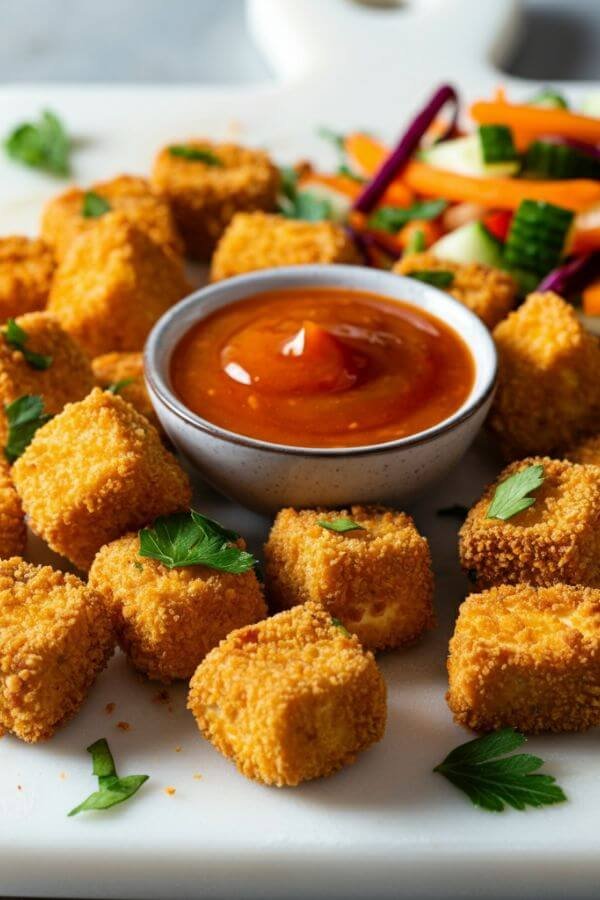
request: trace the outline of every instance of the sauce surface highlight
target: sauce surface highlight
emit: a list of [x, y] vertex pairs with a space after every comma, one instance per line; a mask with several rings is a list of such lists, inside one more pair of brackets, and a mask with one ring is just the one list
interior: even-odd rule
[[437, 318], [409, 305], [366, 292], [318, 287], [262, 293], [218, 310], [188, 330], [173, 352], [170, 374], [174, 391], [189, 409], [211, 422], [235, 433], [276, 443], [316, 448], [345, 447], [381, 443], [421, 432], [447, 418], [461, 406], [473, 386], [474, 364], [469, 350], [457, 333]]

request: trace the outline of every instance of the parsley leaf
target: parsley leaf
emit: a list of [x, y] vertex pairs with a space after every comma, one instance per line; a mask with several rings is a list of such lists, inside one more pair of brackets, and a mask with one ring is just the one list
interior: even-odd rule
[[199, 161], [204, 163], [209, 166], [222, 167], [223, 163], [215, 153], [209, 149], [186, 145], [174, 145], [169, 147], [169, 152], [171, 156], [183, 158], [189, 161]]
[[111, 206], [107, 200], [95, 192], [90, 190], [84, 194], [82, 209], [82, 216], [86, 218], [96, 218], [100, 217], [111, 210]]
[[113, 383], [108, 385], [104, 390], [108, 392], [116, 395], [122, 392], [122, 390], [131, 384], [134, 383], [135, 379], [134, 377], [125, 377]]
[[193, 510], [186, 513], [180, 513], [158, 518], [151, 527], [140, 530], [140, 556], [156, 559], [169, 568], [197, 565], [201, 565], [235, 574], [240, 574], [248, 571], [256, 565], [256, 561], [252, 554], [235, 546], [234, 542], [240, 537], [237, 533], [225, 529], [217, 523]]
[[416, 270], [408, 273], [408, 277], [418, 280], [422, 282], [438, 288], [445, 288], [451, 286], [455, 277], [453, 272], [444, 270]]
[[422, 229], [415, 229], [410, 235], [407, 242], [405, 250], [406, 254], [419, 253], [426, 250], [426, 240], [425, 235]]
[[554, 776], [543, 774], [534, 774], [543, 764], [543, 759], [529, 754], [504, 755], [519, 747], [526, 741], [525, 737], [510, 727], [490, 733], [458, 746], [433, 771], [443, 775], [456, 787], [465, 792], [474, 805], [488, 811], [501, 812], [508, 806], [523, 811], [527, 806], [538, 807], [560, 803], [567, 799], [562, 789], [556, 784]]
[[543, 464], [535, 464], [517, 472], [498, 485], [491, 503], [487, 511], [486, 518], [490, 519], [494, 518], [502, 520], [506, 520], [535, 504], [535, 498], [526, 496], [531, 492], [539, 488], [545, 480]]
[[359, 530], [365, 530], [363, 526], [346, 517], [341, 517], [330, 521], [324, 520], [320, 520], [316, 523], [326, 530], [338, 533], [344, 533]]
[[59, 118], [48, 109], [42, 112], [38, 122], [21, 124], [14, 129], [5, 140], [5, 149], [9, 157], [28, 166], [41, 169], [57, 175], [66, 176], [70, 171], [69, 157], [70, 149], [70, 141]]
[[88, 747], [87, 751], [92, 755], [92, 772], [98, 779], [99, 790], [94, 792], [80, 804], [69, 812], [68, 816], [73, 816], [83, 811], [92, 810], [107, 809], [128, 799], [136, 793], [149, 776], [145, 775], [136, 775], [126, 776], [122, 778], [118, 777], [112, 756], [107, 741], [103, 738]]
[[29, 338], [28, 334], [16, 322], [14, 318], [8, 318], [4, 334], [5, 338], [9, 346], [21, 352], [26, 362], [33, 368], [37, 370], [46, 370], [52, 363], [52, 356], [48, 355], [43, 355], [27, 349], [26, 344]]
[[298, 175], [292, 167], [284, 167], [280, 169], [281, 183], [281, 193], [278, 204], [280, 213], [286, 218], [299, 219], [307, 221], [320, 221], [334, 218], [333, 210], [328, 200], [317, 196], [308, 191], [298, 190]]
[[446, 517], [459, 519], [460, 521], [464, 521], [468, 513], [468, 507], [458, 504], [454, 504], [447, 507], [438, 509], [436, 514], [441, 517]]
[[367, 224], [372, 228], [394, 233], [398, 231], [409, 222], [415, 220], [428, 220], [436, 218], [447, 208], [447, 201], [440, 199], [415, 202], [411, 207], [382, 206], [371, 215]]
[[343, 624], [340, 619], [336, 618], [337, 617], [332, 617], [331, 621], [333, 626], [337, 628], [345, 637], [351, 637], [351, 635], [347, 628]]
[[22, 454], [31, 441], [36, 431], [53, 417], [43, 412], [44, 406], [42, 397], [35, 395], [24, 395], [4, 407], [8, 424], [8, 438], [4, 450], [6, 458], [12, 463]]

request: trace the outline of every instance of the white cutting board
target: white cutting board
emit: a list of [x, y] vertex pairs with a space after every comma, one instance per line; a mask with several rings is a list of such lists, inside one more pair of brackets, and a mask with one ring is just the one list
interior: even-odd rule
[[[497, 815], [477, 811], [431, 768], [468, 735], [453, 724], [445, 702], [445, 652], [457, 608], [467, 588], [456, 561], [456, 522], [436, 517], [435, 510], [452, 503], [470, 503], [499, 468], [489, 449], [474, 449], [445, 486], [413, 510], [420, 528], [431, 540], [437, 578], [438, 628], [415, 648], [379, 658], [389, 689], [389, 722], [385, 739], [350, 768], [330, 779], [283, 791], [247, 782], [200, 737], [185, 707], [185, 687], [170, 689], [168, 703], [154, 702], [160, 687], [137, 677], [119, 654], [98, 681], [80, 715], [47, 744], [28, 747], [7, 736], [0, 741], [0, 895], [53, 897], [144, 898], [325, 898], [526, 896], [592, 897], [600, 881], [598, 735], [535, 738], [529, 748], [544, 757], [570, 797], [570, 803], [545, 810]], [[268, 147], [283, 162], [307, 154], [328, 164], [331, 151], [314, 137], [315, 127], [367, 128], [393, 139], [437, 82], [452, 80], [472, 99], [486, 95], [500, 79], [517, 97], [529, 94], [533, 86], [500, 75], [494, 68], [519, 33], [518, 3], [507, 0], [423, 0], [399, 11], [368, 10], [345, 0], [254, 0], [248, 4], [253, 32], [278, 76], [271, 84], [242, 88], [99, 86], [29, 86], [0, 88], [0, 132], [47, 106], [56, 110], [82, 142], [74, 160], [75, 177], [83, 182], [123, 171], [146, 172], [158, 145], [195, 134], [235, 137]], [[65, 813], [95, 788], [85, 747], [102, 735], [110, 741], [121, 774], [148, 773], [151, 778], [134, 800], [111, 811], [68, 819]], [[40, 204], [62, 185], [12, 165], [0, 158], [0, 233], [35, 231]], [[270, 523], [215, 496], [199, 485], [198, 507], [247, 535], [258, 550]], [[35, 544], [32, 559], [51, 559]], [[587, 84], [571, 92], [577, 97], [596, 86]], [[104, 707], [112, 701], [117, 705], [110, 717]], [[116, 726], [119, 721], [131, 724], [127, 733]]]

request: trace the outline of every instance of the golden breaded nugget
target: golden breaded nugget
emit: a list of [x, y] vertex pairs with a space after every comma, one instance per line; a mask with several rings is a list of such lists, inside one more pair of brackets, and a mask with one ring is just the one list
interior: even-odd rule
[[482, 731], [512, 727], [524, 732], [548, 732], [581, 731], [600, 724], [600, 590], [559, 584], [549, 587], [535, 587], [521, 584], [514, 586], [503, 585], [482, 593], [469, 596], [461, 606], [453, 637], [450, 642], [448, 664], [449, 680], [448, 703], [457, 722]]
[[271, 785], [296, 785], [303, 781], [329, 775], [356, 759], [357, 754], [382, 738], [386, 720], [386, 688], [372, 655], [362, 649], [357, 639], [333, 625], [329, 614], [319, 606], [307, 604], [279, 614], [258, 624], [233, 631], [201, 664], [191, 680], [188, 704], [203, 735], [247, 777]]
[[79, 709], [89, 689], [112, 655], [115, 645], [114, 626], [99, 596], [89, 589], [74, 575], [54, 571], [51, 567], [30, 565], [18, 557], [0, 561], [0, 725], [24, 741], [35, 742], [48, 738]]
[[184, 276], [181, 262], [170, 255], [129, 221], [122, 212], [106, 213], [96, 221], [94, 226], [74, 240], [57, 270], [50, 295], [48, 308], [57, 318], [64, 329], [74, 337], [91, 357], [113, 350], [140, 351], [153, 325], [167, 309], [189, 292], [190, 288]]
[[0, 237], [0, 321], [26, 313], [43, 309], [47, 303], [55, 267], [55, 262], [51, 249], [41, 240], [35, 240], [20, 236]]
[[156, 429], [128, 403], [120, 397], [96, 388], [83, 401], [67, 405], [63, 411], [37, 431], [28, 447], [12, 468], [14, 482], [33, 530], [45, 540], [53, 550], [65, 556], [81, 569], [87, 569], [101, 546], [130, 530], [147, 524], [159, 516], [185, 509], [189, 506], [191, 495], [189, 480], [177, 461], [162, 445]]
[[[280, 181], [279, 171], [265, 152], [227, 143], [217, 144], [202, 140], [190, 140], [183, 145], [184, 156], [177, 153], [183, 148], [179, 145], [162, 148], [155, 161], [152, 174], [152, 186], [169, 200], [186, 247], [187, 255], [194, 259], [209, 260], [219, 238], [235, 214], [240, 211], [274, 210]], [[191, 158], [196, 150], [200, 158]]]
[[118, 390], [119, 395], [129, 402], [139, 413], [147, 418], [160, 430], [159, 422], [145, 386], [143, 368], [143, 354], [139, 352], [111, 352], [97, 357], [92, 360], [92, 367], [94, 375], [99, 385], [104, 389], [124, 383]]
[[183, 242], [177, 230], [171, 210], [167, 201], [154, 192], [146, 179], [137, 176], [121, 175], [108, 181], [93, 183], [87, 191], [78, 187], [72, 187], [48, 201], [43, 211], [41, 225], [42, 236], [53, 249], [57, 259], [62, 260], [74, 239], [95, 226], [98, 218], [84, 215], [84, 204], [86, 193], [91, 192], [99, 196], [109, 204], [111, 210], [123, 213], [129, 221], [165, 250], [178, 257], [183, 254]]
[[[373, 650], [400, 646], [412, 642], [434, 623], [432, 605], [433, 581], [428, 541], [418, 533], [411, 518], [403, 513], [376, 507], [353, 506], [349, 511], [303, 510], [283, 509], [278, 514], [265, 547], [265, 572], [268, 597], [278, 609], [284, 609], [310, 601], [320, 603], [349, 630], [357, 635], [364, 646]], [[362, 526], [362, 530], [335, 533], [319, 525], [319, 521], [331, 521], [345, 516]]]
[[[540, 457], [535, 457], [513, 463], [504, 470], [470, 511], [460, 533], [460, 561], [479, 588], [508, 583], [526, 582], [538, 585], [549, 585], [560, 582], [600, 587], [600, 472], [597, 467]], [[535, 504], [506, 520], [487, 518], [487, 512], [498, 485], [517, 472], [536, 464], [543, 465], [545, 479], [541, 487], [533, 492]]]
[[21, 503], [11, 478], [9, 466], [6, 460], [0, 458], [0, 558], [4, 559], [21, 555], [25, 552], [26, 544], [26, 529], [23, 510]]
[[232, 574], [198, 565], [170, 569], [154, 559], [139, 557], [140, 541], [138, 534], [129, 534], [102, 547], [96, 556], [89, 573], [89, 586], [102, 595], [118, 626], [119, 642], [135, 667], [152, 678], [167, 681], [174, 679], [189, 679], [206, 654], [234, 629], [257, 622], [268, 614], [260, 586], [253, 570], [240, 574]]
[[360, 260], [356, 247], [344, 228], [338, 224], [327, 221], [312, 222], [290, 219], [274, 214], [268, 215], [260, 212], [236, 214], [219, 242], [211, 263], [211, 280], [216, 281], [255, 270], [290, 265], [326, 263], [340, 263], [357, 264]]
[[45, 412], [53, 415], [61, 411], [67, 403], [83, 399], [94, 387], [95, 381], [89, 360], [80, 347], [61, 327], [53, 315], [47, 312], [34, 312], [18, 317], [15, 323], [26, 333], [25, 349], [52, 359], [47, 368], [41, 369], [32, 366], [24, 356], [22, 351], [9, 344], [6, 338], [6, 326], [0, 326], [0, 442], [3, 446], [6, 442], [8, 427], [4, 407], [25, 394], [42, 396]]
[[508, 458], [538, 454], [551, 454], [565, 450], [585, 434], [598, 429], [600, 422], [600, 342], [583, 328], [573, 307], [554, 294], [531, 294], [524, 304], [496, 327], [494, 337], [499, 355], [499, 375], [498, 388], [489, 419], [489, 425], [499, 440], [501, 448]]
[[474, 313], [491, 329], [504, 319], [515, 305], [517, 294], [517, 286], [513, 278], [507, 273], [498, 269], [477, 263], [460, 264], [435, 257], [431, 252], [405, 254], [393, 267], [394, 273], [409, 276], [416, 271], [447, 271], [453, 273], [454, 277], [452, 284], [445, 290]]
[[565, 454], [565, 458], [577, 463], [583, 464], [600, 466], [600, 434], [596, 434], [582, 441], [573, 447]]

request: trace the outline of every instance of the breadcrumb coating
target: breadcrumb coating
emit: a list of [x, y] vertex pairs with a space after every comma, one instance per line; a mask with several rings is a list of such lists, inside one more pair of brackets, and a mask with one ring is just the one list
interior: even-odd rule
[[528, 733], [578, 731], [600, 725], [600, 590], [557, 584], [551, 587], [537, 587], [522, 584], [514, 586], [500, 586], [479, 594], [469, 596], [461, 606], [453, 637], [450, 642], [448, 663], [449, 685], [447, 700], [457, 722], [482, 731], [511, 727]]
[[[413, 642], [435, 623], [432, 605], [433, 579], [429, 547], [426, 539], [419, 534], [411, 518], [403, 513], [379, 507], [352, 506], [349, 511], [283, 509], [278, 514], [265, 547], [265, 572], [268, 598], [276, 608], [284, 609], [310, 601], [321, 604], [350, 631], [357, 635], [364, 647], [373, 650], [396, 647]], [[364, 528], [340, 534], [321, 527], [319, 521], [332, 521], [341, 517], [348, 517]]]
[[221, 235], [235, 214], [240, 211], [271, 210], [275, 208], [280, 179], [279, 171], [264, 151], [251, 149], [228, 143], [218, 144], [204, 140], [185, 141], [185, 147], [207, 151], [216, 157], [218, 164], [209, 164], [201, 160], [192, 160], [171, 154], [169, 147], [162, 148], [155, 161], [152, 174], [152, 186], [167, 198], [173, 211], [189, 257], [205, 261], [209, 259]]
[[371, 653], [363, 651], [356, 637], [347, 635], [333, 624], [328, 613], [319, 606], [307, 604], [279, 614], [258, 624], [233, 631], [201, 664], [191, 680], [188, 704], [203, 735], [247, 777], [270, 785], [293, 786], [303, 781], [326, 776], [355, 761], [357, 754], [383, 737], [386, 720], [386, 687]]
[[102, 547], [95, 558], [89, 573], [89, 586], [102, 595], [118, 626], [119, 643], [135, 667], [152, 678], [167, 682], [173, 679], [189, 679], [206, 654], [234, 629], [257, 622], [267, 615], [266, 605], [254, 571], [236, 575], [198, 565], [170, 569], [154, 559], [139, 557], [140, 542], [138, 534], [131, 533]]
[[219, 242], [212, 260], [210, 277], [213, 282], [254, 270], [291, 265], [308, 264], [349, 263], [358, 264], [360, 259], [354, 243], [341, 225], [327, 221], [310, 222], [285, 218], [279, 215], [256, 212], [236, 214]]
[[25, 552], [26, 544], [26, 529], [22, 505], [11, 478], [9, 465], [6, 460], [0, 458], [0, 558], [4, 559], [21, 555]]
[[0, 725], [24, 741], [36, 742], [47, 738], [79, 709], [89, 689], [112, 655], [115, 645], [114, 626], [99, 596], [73, 575], [59, 572], [48, 566], [34, 566], [17, 557], [0, 561]]
[[83, 216], [84, 197], [89, 190], [107, 201], [111, 209], [120, 212], [135, 226], [166, 251], [177, 257], [181, 257], [183, 253], [183, 243], [178, 231], [168, 202], [154, 191], [147, 180], [141, 177], [129, 175], [120, 175], [108, 181], [94, 183], [87, 190], [77, 187], [71, 187], [50, 200], [43, 209], [41, 224], [41, 235], [53, 249], [57, 260], [62, 260], [74, 239], [96, 225], [99, 218]]
[[531, 294], [524, 304], [494, 329], [494, 337], [499, 355], [499, 371], [498, 388], [489, 419], [489, 426], [497, 437], [501, 448], [508, 458], [538, 454], [552, 455], [566, 449], [587, 433], [598, 430], [600, 423], [600, 342], [583, 328], [573, 307], [553, 293]]
[[190, 287], [185, 278], [181, 262], [170, 255], [132, 224], [123, 213], [113, 212], [95, 220], [95, 225], [74, 240], [57, 270], [50, 295], [48, 308], [57, 318], [64, 329], [76, 340], [91, 357], [111, 351], [138, 351], [142, 349], [147, 336], [153, 325], [167, 309], [189, 292]]
[[[463, 568], [468, 571], [478, 588], [523, 582], [546, 586], [556, 583], [579, 584], [600, 587], [600, 472], [597, 467], [540, 457], [533, 457], [509, 465], [485, 491], [482, 498], [472, 507], [460, 532], [460, 557]], [[541, 487], [534, 492], [535, 504], [507, 520], [487, 519], [486, 515], [497, 486], [516, 472], [538, 463], [543, 465], [545, 479]]]
[[445, 290], [474, 313], [491, 329], [507, 316], [515, 304], [517, 296], [517, 286], [514, 280], [509, 274], [498, 269], [477, 263], [460, 264], [435, 257], [431, 252], [405, 254], [392, 268], [395, 273], [408, 276], [414, 271], [448, 271], [454, 273], [454, 279], [451, 285]]
[[159, 516], [182, 510], [189, 506], [191, 495], [189, 480], [177, 461], [164, 447], [155, 428], [119, 396], [95, 388], [83, 401], [67, 405], [63, 411], [36, 432], [30, 444], [12, 468], [14, 482], [33, 531], [43, 538], [53, 550], [65, 556], [81, 569], [86, 570], [101, 546], [132, 529], [144, 526]]
[[0, 237], [0, 321], [26, 313], [44, 309], [47, 303], [55, 267], [55, 263], [52, 251], [43, 241], [20, 236]]
[[6, 326], [0, 326], [0, 441], [3, 446], [6, 442], [8, 427], [4, 406], [26, 394], [39, 395], [44, 400], [44, 411], [53, 415], [61, 411], [67, 403], [83, 399], [94, 387], [95, 381], [89, 360], [72, 337], [63, 330], [54, 316], [47, 312], [35, 312], [19, 316], [15, 321], [26, 333], [26, 349], [50, 357], [52, 361], [47, 369], [36, 369], [27, 362], [21, 351], [10, 346], [4, 337]]
[[600, 466], [600, 434], [596, 434], [580, 442], [569, 450], [565, 455], [565, 458], [573, 462], [583, 464]]
[[105, 389], [122, 381], [132, 379], [129, 383], [120, 388], [118, 392], [120, 396], [132, 405], [139, 413], [147, 418], [156, 427], [160, 430], [159, 422], [145, 386], [143, 364], [143, 354], [139, 352], [111, 352], [94, 358], [92, 362], [93, 373], [99, 385]]

